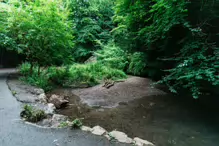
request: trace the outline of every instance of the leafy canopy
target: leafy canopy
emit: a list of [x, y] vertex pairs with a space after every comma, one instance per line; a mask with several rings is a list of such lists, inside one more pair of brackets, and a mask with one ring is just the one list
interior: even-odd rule
[[26, 54], [28, 62], [35, 63], [41, 65], [61, 64], [71, 61], [71, 48], [73, 47], [72, 24], [68, 20], [69, 12], [61, 0], [52, 1], [50, 0], [43, 0], [27, 1], [27, 2], [15, 0], [9, 2], [10, 8], [7, 25], [7, 36], [13, 39], [14, 45], [14, 49], [19, 53]]

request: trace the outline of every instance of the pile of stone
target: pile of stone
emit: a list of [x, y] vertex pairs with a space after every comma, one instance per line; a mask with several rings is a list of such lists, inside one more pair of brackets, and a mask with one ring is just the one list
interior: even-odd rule
[[58, 128], [60, 128], [60, 126], [62, 123], [66, 123], [68, 121], [68, 117], [63, 115], [55, 114], [55, 110], [58, 109], [65, 108], [69, 102], [64, 96], [60, 96], [55, 94], [51, 95], [49, 98], [44, 94], [46, 93], [43, 93], [38, 96], [39, 101], [44, 104], [47, 104], [45, 111], [46, 114], [48, 115], [47, 118], [39, 122], [38, 124], [45, 127]]
[[47, 109], [44, 111], [48, 114], [53, 114], [55, 110], [55, 109], [59, 109], [64, 108], [68, 105], [69, 101], [63, 96], [60, 96], [55, 94], [51, 95], [52, 96], [48, 98], [45, 94], [46, 93], [43, 93], [39, 95], [38, 98], [39, 101], [44, 104], [47, 104]]

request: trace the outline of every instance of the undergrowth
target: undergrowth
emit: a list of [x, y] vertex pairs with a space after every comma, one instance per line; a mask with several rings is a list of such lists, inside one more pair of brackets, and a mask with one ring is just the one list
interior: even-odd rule
[[114, 80], [124, 79], [127, 77], [125, 73], [123, 71], [105, 66], [100, 63], [80, 64], [74, 64], [70, 66], [54, 67], [42, 68], [40, 69], [40, 73], [38, 73], [38, 67], [36, 66], [35, 65], [30, 73], [30, 69], [31, 67], [29, 63], [23, 63], [19, 68], [21, 74], [23, 75], [20, 79], [25, 82], [31, 85], [37, 86], [44, 89], [46, 91], [48, 91], [55, 87], [59, 86], [66, 87], [81, 87], [81, 85], [92, 86], [96, 85], [102, 81], [103, 80], [109, 79]]

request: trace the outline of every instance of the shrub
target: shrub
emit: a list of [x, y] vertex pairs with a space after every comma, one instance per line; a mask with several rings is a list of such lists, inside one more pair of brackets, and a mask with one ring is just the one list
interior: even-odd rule
[[44, 89], [46, 91], [50, 90], [54, 87], [58, 86], [69, 87], [81, 87], [81, 85], [92, 86], [97, 84], [101, 81], [105, 79], [108, 79], [117, 80], [126, 78], [126, 74], [123, 71], [115, 69], [105, 66], [104, 65], [100, 63], [80, 64], [75, 64], [70, 66], [56, 67], [51, 67], [43, 69], [42, 70], [40, 74], [38, 74], [38, 70], [36, 66], [34, 66], [31, 74], [29, 73], [30, 65], [29, 63], [25, 63], [19, 67], [20, 71], [24, 76], [20, 79], [32, 85], [34, 85]]
[[75, 33], [74, 35], [76, 36], [74, 41], [75, 43], [73, 54], [75, 61], [79, 62], [83, 62], [87, 60], [92, 54], [93, 50], [94, 51], [101, 48], [96, 46], [96, 40], [100, 40], [104, 42], [107, 42], [111, 37], [110, 31], [111, 31], [114, 26], [114, 25], [111, 19], [113, 15], [113, 7], [114, 1], [110, 0], [71, 0], [70, 9], [71, 7], [72, 15], [72, 19], [75, 25], [73, 29]]
[[72, 124], [72, 128], [81, 128], [79, 127], [83, 126], [83, 124], [81, 120], [77, 118], [74, 120], [73, 120]]
[[19, 66], [19, 72], [23, 75], [28, 76], [26, 75], [30, 74], [30, 72], [31, 64], [27, 62], [23, 63]]
[[52, 88], [52, 84], [49, 82], [48, 77], [46, 74], [45, 70], [43, 70], [39, 75], [38, 72], [38, 66], [33, 66], [32, 70], [30, 73], [31, 64], [27, 62], [23, 63], [23, 64], [19, 66], [19, 71], [23, 76], [19, 79], [31, 85], [33, 85], [41, 88], [45, 90], [46, 91], [48, 91]]
[[97, 55], [97, 60], [105, 65], [110, 67], [113, 68], [125, 71], [127, 66], [128, 66], [128, 54], [123, 50], [119, 47], [114, 44], [113, 42], [110, 42], [106, 45], [100, 44], [102, 48], [102, 50], [99, 50], [95, 52], [96, 57]]
[[31, 106], [29, 105], [25, 105], [23, 108], [23, 110], [20, 114], [21, 117], [30, 122], [36, 122], [40, 121], [46, 117], [46, 115], [44, 111], [43, 110], [35, 109]]
[[58, 64], [67, 63], [71, 61], [71, 50], [73, 46], [72, 25], [68, 20], [69, 12], [65, 6], [62, 0], [50, 1], [52, 0], [44, 0], [24, 1], [15, 0], [7, 2], [10, 8], [8, 15], [7, 24], [7, 36], [13, 40], [14, 44], [13, 48], [19, 53], [25, 54], [27, 60], [32, 64], [36, 64], [42, 66], [54, 64]]
[[129, 73], [136, 75], [145, 75], [146, 73], [145, 69], [147, 64], [146, 63], [146, 56], [145, 54], [140, 52], [138, 52], [134, 53], [131, 57], [129, 66], [128, 70], [128, 74]]

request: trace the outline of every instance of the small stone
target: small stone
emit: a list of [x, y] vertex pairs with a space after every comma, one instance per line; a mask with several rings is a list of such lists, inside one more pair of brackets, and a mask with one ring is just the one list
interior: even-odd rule
[[94, 126], [96, 127], [93, 127], [91, 132], [96, 135], [99, 135], [100, 136], [108, 132], [103, 128], [99, 126]]
[[138, 146], [156, 146], [150, 142], [146, 140], [141, 139], [137, 137], [134, 138], [134, 143]]
[[125, 133], [118, 131], [113, 131], [109, 133], [109, 135], [117, 140], [122, 143], [128, 143], [129, 144], [133, 142], [134, 141], [125, 134]]
[[46, 114], [53, 114], [56, 108], [54, 105], [55, 104], [49, 103], [47, 105], [47, 109], [45, 111]]
[[81, 128], [79, 128], [83, 131], [90, 132], [92, 131], [92, 128], [85, 126], [81, 126]]
[[39, 95], [38, 98], [41, 103], [47, 103], [47, 98], [45, 94], [46, 93], [43, 93]]

